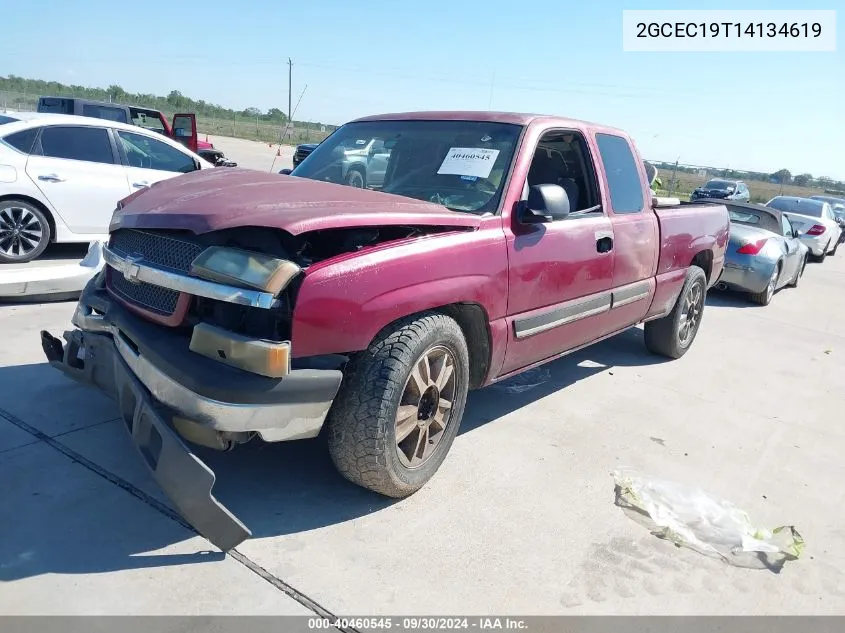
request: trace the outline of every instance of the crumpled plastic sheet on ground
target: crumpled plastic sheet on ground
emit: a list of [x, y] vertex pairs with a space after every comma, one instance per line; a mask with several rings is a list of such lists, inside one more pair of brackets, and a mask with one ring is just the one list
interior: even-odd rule
[[524, 393], [537, 387], [551, 380], [551, 373], [549, 369], [544, 367], [540, 367], [532, 370], [528, 370], [511, 378], [491, 386], [492, 388], [514, 394]]
[[709, 556], [717, 557], [734, 566], [771, 570], [778, 573], [786, 562], [798, 559], [804, 547], [804, 540], [793, 526], [782, 526], [769, 531], [755, 528], [746, 512], [727, 501], [713, 497], [701, 489], [663, 480], [648, 478], [629, 470], [618, 470], [612, 473], [616, 486], [616, 503], [633, 519], [646, 527], [655, 535]]

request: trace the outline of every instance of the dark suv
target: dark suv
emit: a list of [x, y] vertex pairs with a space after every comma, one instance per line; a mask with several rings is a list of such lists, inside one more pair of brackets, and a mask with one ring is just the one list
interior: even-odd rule
[[702, 186], [695, 189], [690, 196], [691, 201], [703, 199], [719, 199], [732, 200], [740, 202], [748, 202], [750, 199], [750, 194], [748, 188], [742, 181], [721, 179], [711, 179]]

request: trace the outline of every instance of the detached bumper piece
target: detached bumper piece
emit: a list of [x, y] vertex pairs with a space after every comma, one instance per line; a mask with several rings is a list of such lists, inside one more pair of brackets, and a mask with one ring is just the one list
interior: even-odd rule
[[81, 383], [97, 387], [116, 402], [133, 441], [158, 484], [168, 496], [180, 514], [207, 540], [223, 551], [231, 550], [251, 536], [251, 531], [217, 500], [212, 493], [216, 475], [188, 447], [166, 422], [167, 416], [148, 391], [134, 375], [118, 352], [111, 334], [72, 330], [64, 333], [65, 343], [45, 331], [41, 332], [42, 346], [50, 364]]

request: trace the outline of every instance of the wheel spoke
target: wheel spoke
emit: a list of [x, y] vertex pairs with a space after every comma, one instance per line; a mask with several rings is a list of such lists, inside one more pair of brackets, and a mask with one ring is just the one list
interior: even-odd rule
[[411, 374], [411, 378], [417, 391], [417, 395], [420, 396], [424, 393], [427, 386], [427, 381], [423, 377], [421, 370], [421, 364], [424, 360], [422, 358], [414, 367]]
[[36, 247], [38, 243], [38, 239], [34, 240], [30, 238], [23, 234], [19, 234], [19, 241], [24, 249], [28, 252], [32, 250]]
[[416, 447], [412, 455], [412, 459], [414, 458], [422, 460], [424, 454], [428, 444], [428, 427], [420, 428], [417, 440]]
[[5, 227], [13, 228], [16, 223], [10, 212], [9, 207], [0, 211], [0, 221]]
[[444, 355], [438, 375], [435, 381], [437, 388], [441, 391], [444, 389], [452, 375], [454, 370], [454, 368], [450, 361], [449, 357]]
[[445, 431], [446, 425], [446, 410], [438, 408], [433, 417], [432, 422], [437, 425], [439, 431]]
[[395, 431], [397, 444], [399, 444], [411, 435], [415, 429], [419, 429], [415, 415], [414, 417], [405, 420], [400, 423], [397, 423]]

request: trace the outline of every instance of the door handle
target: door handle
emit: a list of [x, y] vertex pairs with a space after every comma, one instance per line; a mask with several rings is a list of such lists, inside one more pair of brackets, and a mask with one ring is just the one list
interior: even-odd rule
[[145, 181], [139, 181], [141, 182], [136, 182], [132, 183], [132, 186], [136, 188], [142, 188], [147, 187], [149, 186], [149, 182]]
[[611, 251], [613, 246], [613, 238], [612, 233], [604, 231], [595, 231], [596, 247], [597, 253], [606, 253]]
[[49, 182], [64, 182], [66, 179], [62, 178], [55, 174], [47, 174], [45, 175], [39, 175], [38, 178], [39, 180]]

